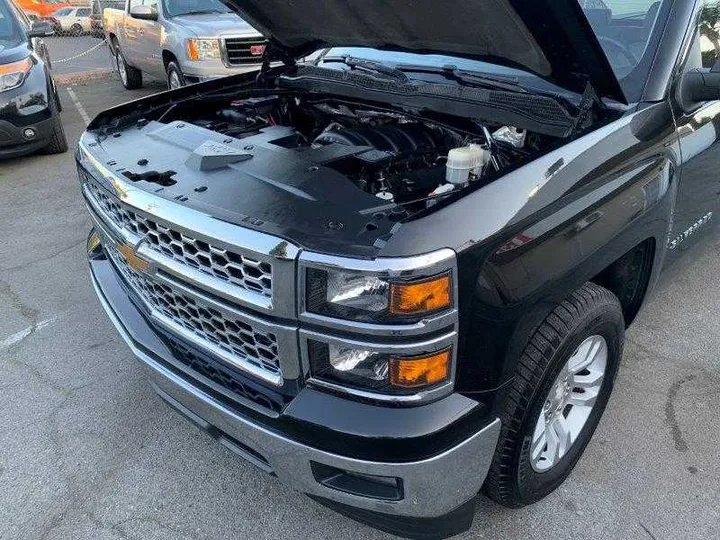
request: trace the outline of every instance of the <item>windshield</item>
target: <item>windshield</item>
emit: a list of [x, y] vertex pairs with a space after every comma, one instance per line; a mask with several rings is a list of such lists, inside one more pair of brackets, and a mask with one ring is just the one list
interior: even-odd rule
[[580, 4], [626, 95], [631, 102], [639, 98], [652, 55], [649, 45], [661, 10], [662, 2], [654, 0], [580, 0]]
[[9, 5], [4, 0], [0, 0], [0, 51], [6, 48], [14, 47], [18, 45], [23, 41], [24, 37], [19, 25], [16, 21]]
[[[640, 101], [660, 32], [654, 29], [661, 27], [668, 8], [666, 0], [578, 0], [581, 7], [604, 52], [628, 102]], [[441, 55], [396, 52], [356, 47], [336, 47], [325, 53], [324, 58], [346, 55], [381, 62], [388, 65], [409, 64], [440, 67], [450, 64], [460, 69], [494, 76], [511, 77], [521, 85], [531, 90], [568, 94], [568, 90], [563, 90], [547, 81], [541, 71], [506, 68], [492, 63]], [[324, 62], [321, 58], [320, 65], [340, 69], [350, 69], [338, 63]], [[411, 74], [410, 77], [429, 79], [422, 74]]]
[[70, 14], [72, 12], [72, 8], [63, 8], [59, 9], [53, 13], [53, 16], [62, 16]]
[[229, 13], [230, 9], [219, 0], [163, 0], [163, 4], [165, 15], [171, 17], [196, 13]]

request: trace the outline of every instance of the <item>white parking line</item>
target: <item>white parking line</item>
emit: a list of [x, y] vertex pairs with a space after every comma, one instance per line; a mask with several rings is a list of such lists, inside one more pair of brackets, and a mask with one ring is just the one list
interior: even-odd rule
[[90, 119], [83, 106], [72, 89], [68, 86], [67, 91], [70, 97], [78, 112], [87, 126], [90, 122]]
[[35, 331], [48, 325], [52, 323], [54, 319], [48, 319], [39, 322], [36, 324], [13, 334], [12, 334], [0, 342], [0, 351], [4, 349], [8, 348], [16, 343], [20, 342]]

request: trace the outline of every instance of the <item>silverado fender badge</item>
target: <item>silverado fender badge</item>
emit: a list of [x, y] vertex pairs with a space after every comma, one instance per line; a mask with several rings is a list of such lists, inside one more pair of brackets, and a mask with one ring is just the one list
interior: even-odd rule
[[130, 267], [136, 271], [147, 273], [149, 269], [149, 263], [137, 255], [134, 250], [130, 245], [123, 243], [117, 243], [117, 249], [123, 256]]
[[692, 236], [702, 227], [710, 222], [713, 216], [713, 212], [709, 212], [696, 221], [689, 227], [674, 238], [668, 241], [668, 247], [671, 251], [675, 249], [688, 238]]

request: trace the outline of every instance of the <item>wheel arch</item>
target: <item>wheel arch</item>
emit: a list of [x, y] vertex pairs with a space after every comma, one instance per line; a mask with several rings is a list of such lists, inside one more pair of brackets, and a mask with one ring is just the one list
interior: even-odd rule
[[162, 56], [163, 66], [166, 71], [170, 62], [175, 61], [177, 64], [178, 60], [178, 59], [176, 55], [171, 51], [167, 49], [163, 49], [161, 55], [162, 53]]
[[118, 39], [115, 33], [112, 32], [108, 32], [107, 36], [107, 40], [112, 53], [115, 54], [117, 53]]
[[634, 320], [642, 306], [646, 297], [656, 253], [656, 241], [653, 236], [641, 242], [614, 261], [592, 278], [589, 281], [608, 289], [618, 298], [622, 307], [625, 320], [626, 327], [630, 325]]

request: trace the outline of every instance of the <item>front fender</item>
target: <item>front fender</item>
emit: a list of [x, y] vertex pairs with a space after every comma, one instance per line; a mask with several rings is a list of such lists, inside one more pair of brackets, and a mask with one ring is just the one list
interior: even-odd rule
[[458, 253], [460, 313], [460, 341], [457, 391], [487, 393], [508, 381], [515, 369], [515, 362], [534, 329], [557, 303], [643, 241], [652, 238], [656, 246], [651, 281], [655, 280], [661, 267], [676, 193], [680, 158], [677, 134], [669, 105], [665, 102], [646, 106], [557, 149], [424, 218], [403, 225], [389, 241], [382, 255], [400, 255], [406, 250], [420, 253], [451, 246]]

